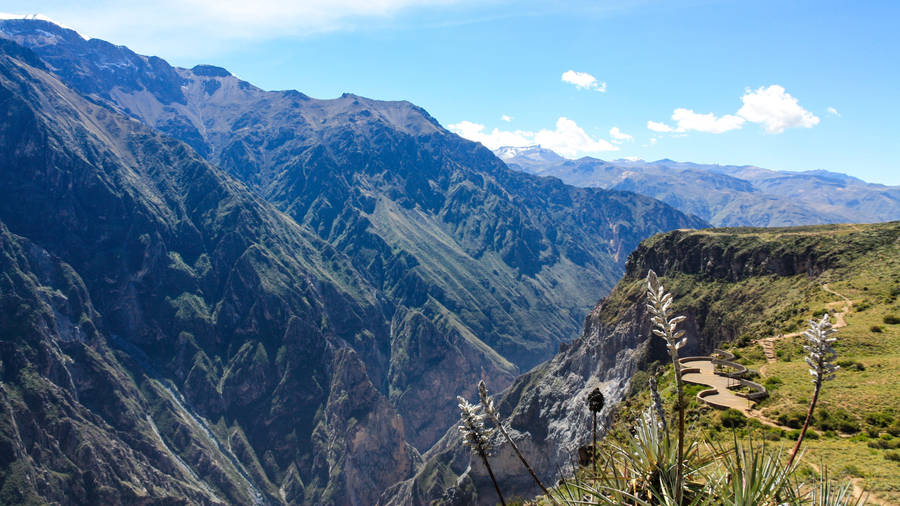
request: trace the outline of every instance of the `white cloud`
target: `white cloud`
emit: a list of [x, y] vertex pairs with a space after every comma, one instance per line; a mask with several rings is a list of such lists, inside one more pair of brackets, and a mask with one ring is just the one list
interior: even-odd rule
[[647, 128], [653, 131], [663, 133], [673, 132], [676, 129], [666, 124], [661, 122], [651, 121], [653, 120], [647, 122]]
[[505, 146], [513, 146], [518, 147], [534, 145], [534, 132], [519, 131], [502, 131], [496, 128], [489, 133], [484, 131], [485, 126], [465, 120], [458, 123], [448, 125], [448, 129], [467, 139], [479, 142], [490, 149], [495, 149]]
[[[676, 108], [671, 118], [676, 123], [674, 127], [662, 122], [648, 121], [647, 128], [654, 132], [682, 134], [691, 131], [695, 131], [718, 134], [742, 128], [745, 122], [762, 124], [768, 133], [782, 133], [786, 128], [801, 127], [810, 128], [819, 123], [820, 119], [800, 106], [797, 99], [788, 94], [782, 86], [772, 85], [752, 91], [748, 88], [742, 98], [743, 106], [734, 114], [728, 114], [718, 117], [713, 113], [700, 114], [686, 108]], [[840, 116], [834, 108], [829, 107], [828, 112]]]
[[540, 145], [545, 148], [552, 150], [565, 157], [573, 158], [585, 154], [619, 150], [619, 148], [608, 141], [603, 139], [594, 139], [589, 135], [571, 119], [561, 117], [557, 120], [555, 130], [543, 129], [537, 132], [520, 130], [512, 131], [503, 131], [496, 128], [489, 132], [485, 132], [485, 126], [465, 120], [455, 124], [448, 125], [449, 129], [463, 137], [481, 143], [490, 149], [495, 149], [505, 146], [521, 147], [535, 145]]
[[692, 110], [683, 108], [677, 108], [672, 115], [672, 120], [676, 122], [676, 126], [674, 127], [664, 123], [652, 121], [648, 121], [647, 126], [651, 131], [662, 133], [684, 133], [690, 131], [696, 131], [716, 134], [740, 128], [746, 120], [738, 116], [728, 115], [717, 117], [712, 113], [703, 114], [697, 113]]
[[618, 127], [612, 127], [609, 132], [610, 135], [613, 140], [613, 142], [619, 144], [626, 141], [633, 141], [633, 137], [630, 135], [621, 131]]
[[841, 115], [837, 110], [836, 108], [830, 106], [826, 109], [828, 113], [837, 117], [841, 117]]
[[768, 87], [761, 87], [755, 91], [748, 89], [742, 98], [743, 106], [739, 109], [737, 114], [750, 122], [763, 124], [767, 133], [781, 133], [787, 128], [798, 127], [811, 128], [819, 123], [820, 119], [799, 105], [797, 99], [788, 94], [782, 86], [772, 85]]
[[584, 72], [579, 72], [572, 70], [568, 70], [562, 74], [561, 79], [564, 82], [572, 84], [581, 89], [592, 89], [601, 92], [606, 92], [607, 86], [607, 82], [600, 82], [591, 74]]
[[725, 115], [721, 117], [717, 117], [712, 113], [702, 114], [696, 113], [692, 110], [683, 108], [678, 108], [673, 113], [672, 118], [678, 125], [675, 131], [680, 132], [695, 131], [718, 134], [732, 130], [741, 128], [745, 120], [739, 116], [731, 115]]
[[641, 159], [640, 157], [636, 156], [628, 156], [623, 158], [625, 160], [633, 162], [640, 161]]
[[503, 121], [508, 123], [512, 121], [513, 118], [511, 116], [504, 114], [499, 118]]

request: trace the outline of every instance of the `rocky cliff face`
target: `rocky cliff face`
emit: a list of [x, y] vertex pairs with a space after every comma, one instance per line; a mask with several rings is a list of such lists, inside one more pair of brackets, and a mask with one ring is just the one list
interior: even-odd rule
[[[13, 286], [31, 278], [30, 292], [7, 291], [2, 384], [7, 405], [3, 444], [15, 450], [0, 471], [0, 491], [13, 502], [36, 498], [82, 504], [102, 502], [281, 503], [353, 504], [374, 502], [382, 491], [418, 471], [421, 450], [440, 438], [455, 417], [455, 394], [471, 395], [479, 378], [497, 392], [511, 383], [516, 372], [550, 355], [623, 268], [626, 253], [643, 237], [662, 229], [704, 225], [656, 201], [627, 193], [578, 189], [510, 171], [486, 150], [446, 132], [422, 110], [410, 104], [377, 102], [352, 96], [318, 102], [295, 92], [263, 92], [213, 66], [180, 69], [101, 41], [89, 41], [42, 21], [1, 21], [0, 51], [0, 218], [14, 247], [38, 251], [60, 275], [51, 279], [20, 254], [0, 271]], [[63, 344], [86, 332], [93, 337], [71, 346]]]
[[[0, 92], [6, 111], [0, 125], [0, 218], [11, 230], [29, 237], [48, 274], [10, 262], [3, 276], [35, 278], [31, 296], [4, 289], [7, 308], [3, 385], [9, 407], [7, 440], [18, 452], [5, 468], [4, 486], [51, 501], [58, 494], [74, 503], [113, 502], [172, 497], [202, 503], [278, 503], [286, 486], [297, 500], [351, 504], [353, 498], [388, 486], [412, 470], [418, 455], [406, 442], [404, 427], [388, 398], [374, 387], [365, 370], [387, 370], [388, 328], [363, 322], [383, 319], [383, 305], [346, 258], [226, 177], [181, 144], [77, 96], [47, 72], [5, 55], [0, 56]], [[320, 449], [330, 440], [354, 442], [337, 456]], [[70, 437], [71, 455], [52, 441]], [[369, 470], [352, 462], [381, 462]], [[25, 344], [32, 341], [36, 354], [32, 359]], [[171, 480], [154, 476], [164, 472], [176, 473]], [[91, 472], [70, 472], [82, 464]], [[119, 447], [105, 445], [126, 438]]]
[[[349, 263], [362, 291], [377, 295], [380, 314], [346, 322], [346, 331], [358, 334], [348, 342], [371, 348], [361, 354], [374, 384], [409, 421], [413, 444], [422, 451], [435, 442], [455, 416], [455, 395], [468, 392], [482, 376], [498, 388], [507, 386], [515, 375], [552, 356], [561, 341], [578, 335], [581, 320], [600, 294], [606, 293], [619, 276], [626, 256], [643, 238], [661, 230], [705, 225], [653, 200], [626, 193], [572, 187], [511, 171], [486, 149], [447, 132], [422, 109], [406, 102], [382, 102], [347, 94], [335, 100], [316, 100], [295, 91], [267, 92], [210, 65], [183, 70], [99, 40], [86, 41], [73, 32], [39, 21], [5, 21], [0, 26], [3, 36], [31, 48], [62, 82], [92, 99], [186, 143], [271, 203]], [[363, 331], [360, 321], [378, 322]]]
[[[602, 301], [587, 318], [583, 336], [571, 343], [564, 345], [554, 358], [518, 378], [500, 397], [498, 407], [520, 449], [545, 483], [553, 483], [572, 470], [572, 463], [577, 461], [577, 449], [591, 439], [591, 419], [587, 407], [587, 395], [598, 386], [607, 398], [607, 407], [601, 414], [601, 420], [607, 420], [613, 407], [623, 398], [632, 375], [652, 351], [647, 339], [649, 327], [642, 305], [633, 305], [615, 323], [604, 320]], [[388, 490], [381, 498], [381, 504], [429, 504], [435, 500], [442, 504], [495, 504], [496, 498], [489, 476], [480, 460], [470, 458], [469, 450], [462, 446], [457, 430], [454, 426], [423, 457], [424, 463], [414, 477]], [[508, 495], [527, 498], [541, 493], [507, 443], [498, 446], [491, 460], [494, 473]]]

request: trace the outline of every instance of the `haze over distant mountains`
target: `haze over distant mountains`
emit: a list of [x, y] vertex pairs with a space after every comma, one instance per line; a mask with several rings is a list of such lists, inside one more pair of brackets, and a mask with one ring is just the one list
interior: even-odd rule
[[556, 177], [570, 185], [632, 191], [656, 198], [684, 212], [695, 215], [717, 226], [786, 226], [815, 224], [880, 222], [900, 219], [900, 187], [869, 183], [844, 174], [825, 171], [790, 172], [770, 170], [753, 166], [741, 166], [698, 164], [665, 159], [652, 162], [622, 159], [609, 161], [588, 157], [570, 160], [539, 146], [523, 147], [501, 147], [494, 152], [512, 168], [536, 175]]
[[407, 102], [382, 102], [348, 94], [333, 100], [316, 100], [296, 91], [264, 91], [210, 64], [185, 69], [38, 19], [0, 19], [0, 279], [0, 499], [4, 502], [142, 503], [245, 504], [256, 503], [373, 504], [388, 486], [414, 475], [425, 451], [457, 420], [456, 394], [472, 397], [479, 378], [497, 392], [580, 333], [584, 316], [624, 272], [626, 256], [645, 238], [665, 230], [706, 227], [707, 223], [654, 199], [629, 192], [577, 187], [511, 170], [484, 147], [451, 134], [422, 109]]

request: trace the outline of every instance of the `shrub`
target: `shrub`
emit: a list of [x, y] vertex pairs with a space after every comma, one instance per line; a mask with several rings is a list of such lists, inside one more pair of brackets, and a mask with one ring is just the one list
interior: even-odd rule
[[798, 429], [802, 426], [805, 419], [806, 414], [801, 411], [791, 411], [791, 412], [779, 414], [777, 419], [780, 424], [790, 427], [793, 429]]
[[861, 363], [853, 360], [847, 359], [836, 361], [836, 364], [845, 370], [850, 371], [865, 371], [865, 366]]
[[843, 467], [843, 474], [856, 477], [862, 477], [863, 475], [861, 471], [860, 471], [858, 467], [852, 464], [849, 464]]
[[[813, 430], [809, 429], [804, 437], [812, 440], [816, 440], [820, 438], [819, 434]], [[800, 434], [800, 430], [792, 430], [786, 434], [786, 438], [793, 440], [797, 440]]]
[[882, 327], [881, 327], [877, 325], [872, 325], [871, 327], [870, 325], [869, 331], [875, 333], [882, 333], [883, 331]]
[[900, 463], [900, 451], [890, 451], [885, 453], [884, 457], [888, 460], [889, 460]]
[[880, 427], [887, 427], [891, 425], [894, 420], [893, 415], [889, 413], [879, 412], [869, 413], [866, 417], [866, 422], [873, 426]]
[[747, 423], [747, 418], [740, 411], [730, 408], [720, 413], [719, 418], [720, 423], [723, 427], [730, 428], [735, 428], [744, 427]]
[[821, 409], [816, 417], [815, 426], [822, 430], [834, 430], [846, 433], [858, 433], [861, 429], [859, 421], [844, 409], [840, 408], [832, 411]]
[[900, 324], [900, 317], [899, 317], [895, 315], [885, 315], [883, 318], [883, 322], [886, 324]]
[[891, 440], [878, 439], [868, 442], [868, 447], [878, 449], [884, 449], [893, 450], [900, 449], [900, 440], [893, 439]]
[[776, 387], [783, 384], [783, 381], [778, 377], [773, 376], [767, 378], [764, 383], [764, 385], [767, 389], [771, 390]]

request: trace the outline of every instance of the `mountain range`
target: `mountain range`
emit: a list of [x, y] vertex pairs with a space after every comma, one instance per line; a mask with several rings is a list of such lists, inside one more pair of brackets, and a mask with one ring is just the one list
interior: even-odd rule
[[698, 164], [665, 159], [651, 162], [625, 159], [606, 161], [590, 157], [570, 160], [539, 146], [521, 147], [501, 147], [494, 152], [512, 168], [536, 175], [557, 177], [565, 183], [577, 186], [632, 191], [659, 199], [684, 212], [698, 216], [716, 226], [792, 226], [834, 223], [866, 223], [900, 220], [900, 187], [869, 183], [844, 174], [819, 170], [800, 172], [778, 171], [749, 166]]
[[634, 192], [576, 187], [510, 169], [489, 150], [450, 133], [422, 109], [407, 102], [383, 102], [347, 94], [332, 100], [316, 100], [296, 91], [264, 91], [218, 67], [203, 64], [186, 70], [39, 19], [0, 20], [0, 317], [0, 503], [125, 504], [373, 504], [387, 488], [415, 476], [423, 456], [457, 419], [455, 395], [472, 396], [479, 378], [498, 392], [580, 333], [582, 319], [623, 273], [628, 254], [645, 238], [665, 230], [707, 227], [706, 221]]

